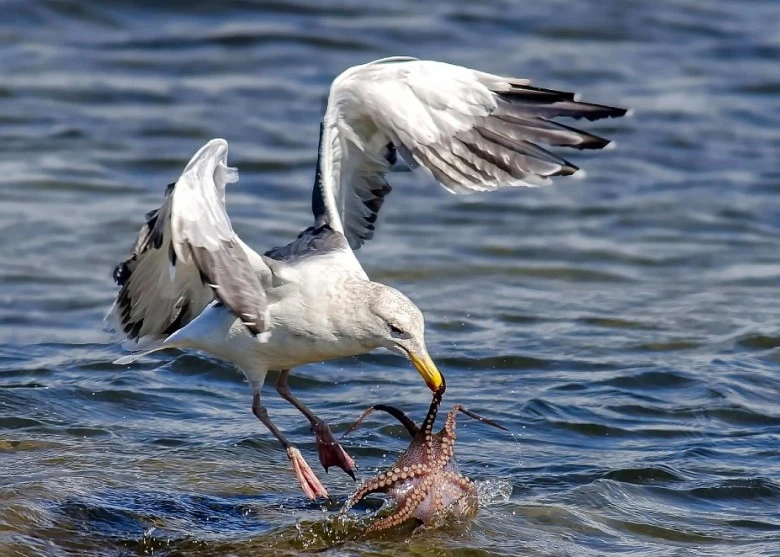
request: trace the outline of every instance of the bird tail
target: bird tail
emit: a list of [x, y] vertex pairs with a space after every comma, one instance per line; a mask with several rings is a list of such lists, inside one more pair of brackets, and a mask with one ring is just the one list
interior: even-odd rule
[[141, 358], [153, 353], [166, 349], [173, 348], [184, 348], [185, 344], [177, 341], [174, 334], [165, 339], [154, 339], [142, 340], [138, 342], [130, 341], [124, 342], [122, 346], [135, 352], [117, 359], [113, 363], [117, 365], [127, 365], [135, 362]]

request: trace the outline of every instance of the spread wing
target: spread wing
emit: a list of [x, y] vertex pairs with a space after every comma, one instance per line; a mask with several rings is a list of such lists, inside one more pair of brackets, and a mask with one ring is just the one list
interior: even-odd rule
[[412, 166], [422, 166], [446, 189], [455, 194], [493, 190], [507, 186], [535, 186], [548, 184], [551, 176], [574, 174], [577, 167], [540, 145], [570, 147], [578, 149], [602, 149], [610, 141], [552, 120], [557, 117], [594, 120], [625, 115], [625, 109], [576, 101], [571, 93], [533, 87], [528, 80], [502, 77], [444, 63], [397, 57], [377, 61], [348, 69], [333, 82], [321, 131], [320, 150], [313, 200], [316, 224], [328, 223], [333, 229], [343, 233], [354, 250], [372, 237], [378, 212], [391, 189], [384, 178], [399, 154]]
[[147, 222], [141, 229], [131, 257], [115, 268], [114, 279], [121, 288], [108, 317], [130, 340], [165, 337], [190, 322], [216, 297], [239, 318], [254, 335], [264, 332], [268, 324], [266, 301], [259, 276], [268, 270], [261, 257], [240, 240], [233, 230], [225, 206], [225, 185], [239, 180], [237, 170], [226, 165], [228, 145], [224, 139], [214, 139], [201, 148], [192, 158], [177, 182], [168, 186], [165, 200], [160, 208], [147, 214]]

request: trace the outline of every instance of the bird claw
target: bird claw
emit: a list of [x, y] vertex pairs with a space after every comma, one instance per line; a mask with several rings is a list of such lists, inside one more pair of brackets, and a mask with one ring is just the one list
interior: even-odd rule
[[327, 472], [330, 466], [337, 466], [345, 472], [354, 480], [357, 480], [353, 470], [356, 466], [354, 461], [343, 449], [336, 439], [327, 423], [321, 420], [317, 420], [312, 426], [312, 430], [315, 434], [315, 438], [319, 459], [321, 464]]
[[302, 489], [308, 498], [312, 500], [318, 497], [329, 498], [328, 492], [311, 469], [299, 451], [296, 447], [287, 447], [287, 453], [295, 474], [300, 483]]

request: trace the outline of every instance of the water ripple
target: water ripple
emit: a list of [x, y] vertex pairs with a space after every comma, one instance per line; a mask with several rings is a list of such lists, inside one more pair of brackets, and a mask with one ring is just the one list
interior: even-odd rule
[[[0, 443], [0, 554], [295, 555], [314, 552], [357, 555], [777, 555], [780, 544], [780, 392], [778, 150], [777, 10], [774, 1], [543, 2], [516, 4], [499, 0], [470, 3], [325, 3], [309, 0], [148, 3], [10, 0], [3, 5], [0, 100], [0, 136], [6, 156], [0, 160]], [[227, 196], [234, 227], [248, 244], [263, 249], [286, 242], [307, 224], [319, 120], [331, 78], [350, 65], [396, 53], [443, 59], [502, 74], [531, 76], [538, 85], [579, 90], [585, 99], [633, 107], [634, 118], [592, 123], [589, 129], [617, 139], [616, 151], [570, 154], [589, 173], [583, 181], [469, 197], [453, 197], [402, 171], [389, 177], [395, 190], [383, 209], [376, 238], [358, 253], [370, 275], [405, 291], [426, 313], [428, 347], [448, 381], [448, 403], [459, 402], [508, 426], [510, 434], [461, 418], [456, 451], [463, 471], [478, 482], [485, 503], [474, 522], [412, 534], [412, 526], [367, 540], [360, 535], [367, 516], [338, 520], [332, 515], [356, 485], [337, 469], [322, 477], [335, 501], [316, 505], [302, 498], [283, 451], [251, 414], [251, 391], [233, 366], [203, 355], [165, 352], [126, 367], [111, 364], [123, 351], [101, 330], [114, 291], [109, 271], [131, 247], [132, 235], [193, 151], [210, 137], [226, 137], [242, 177]], [[371, 403], [395, 404], [419, 419], [430, 399], [414, 368], [395, 355], [379, 353], [293, 370], [290, 387], [340, 434]], [[390, 465], [409, 444], [405, 429], [378, 414], [344, 441], [365, 477]], [[273, 390], [274, 373], [262, 394], [271, 416], [314, 466], [317, 457], [309, 423]], [[358, 511], [377, 511], [378, 499]]]

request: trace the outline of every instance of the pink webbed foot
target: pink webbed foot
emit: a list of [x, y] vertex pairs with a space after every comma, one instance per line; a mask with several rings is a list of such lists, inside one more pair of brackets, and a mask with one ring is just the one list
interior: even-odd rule
[[340, 468], [355, 480], [356, 478], [353, 470], [356, 466], [354, 461], [343, 449], [336, 439], [327, 423], [321, 420], [317, 420], [312, 426], [312, 431], [314, 432], [317, 449], [320, 462], [327, 472], [330, 466], [336, 466]]
[[287, 448], [287, 454], [289, 458], [296, 476], [300, 483], [302, 489], [308, 498], [313, 500], [319, 497], [328, 498], [328, 492], [314, 473], [297, 448], [292, 446]]

